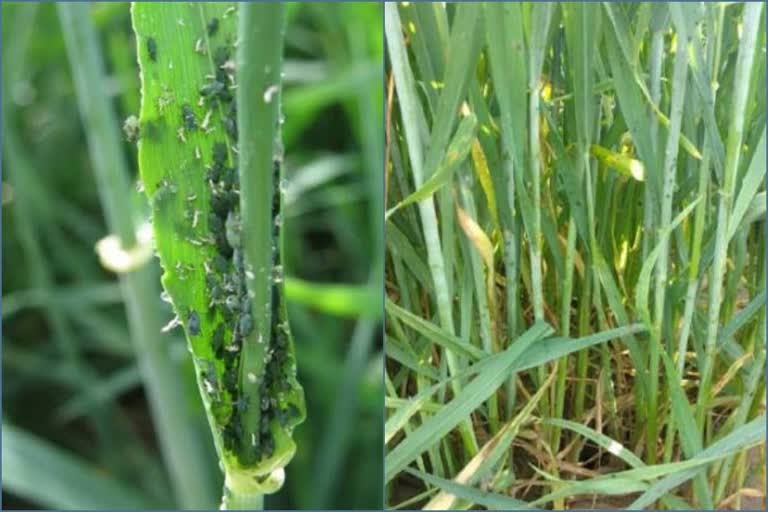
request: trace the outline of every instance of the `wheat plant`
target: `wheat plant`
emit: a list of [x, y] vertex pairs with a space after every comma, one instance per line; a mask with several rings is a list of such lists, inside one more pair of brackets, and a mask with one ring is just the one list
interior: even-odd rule
[[385, 5], [388, 80], [386, 272], [387, 338], [385, 456], [388, 508], [632, 508], [740, 508], [765, 498], [765, 419], [765, 14], [761, 3], [402, 3]]
[[[2, 360], [2, 508], [101, 510], [237, 508], [307, 509], [380, 507], [382, 490], [381, 293], [381, 168], [383, 115], [381, 6], [376, 4], [90, 3], [3, 2], [2, 7], [2, 210], [3, 223]], [[306, 409], [313, 426], [293, 429], [305, 413], [299, 380], [307, 388]], [[261, 263], [244, 253], [254, 244]]]

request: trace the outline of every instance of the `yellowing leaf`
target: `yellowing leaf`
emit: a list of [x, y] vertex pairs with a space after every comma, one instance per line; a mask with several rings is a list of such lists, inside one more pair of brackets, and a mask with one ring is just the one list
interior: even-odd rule
[[493, 258], [493, 247], [490, 239], [482, 229], [461, 207], [457, 205], [456, 210], [460, 226], [473, 245], [478, 251], [486, 266], [486, 286], [489, 303], [491, 307], [491, 311], [495, 311], [495, 297], [494, 290], [495, 274]]
[[499, 223], [498, 214], [494, 189], [489, 170], [486, 158], [481, 145], [478, 139], [474, 139], [472, 143], [471, 154], [475, 171], [485, 195], [490, 213], [496, 230], [499, 228]]
[[640, 161], [630, 157], [626, 154], [616, 153], [598, 145], [592, 145], [589, 152], [604, 165], [617, 171], [621, 174], [632, 178], [638, 181], [644, 181], [644, 176], [645, 170], [644, 165]]

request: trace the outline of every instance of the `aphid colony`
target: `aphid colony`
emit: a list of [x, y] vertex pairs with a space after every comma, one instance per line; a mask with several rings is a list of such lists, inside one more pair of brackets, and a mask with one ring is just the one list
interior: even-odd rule
[[[197, 358], [202, 386], [209, 399], [212, 414], [220, 431], [224, 449], [236, 455], [241, 465], [248, 466], [274, 454], [275, 442], [270, 430], [273, 421], [285, 426], [294, 424], [301, 412], [288, 398], [294, 371], [287, 320], [282, 301], [282, 274], [273, 278], [271, 303], [272, 335], [266, 348], [263, 375], [244, 374], [241, 362], [241, 350], [254, 328], [251, 299], [246, 286], [246, 269], [241, 236], [239, 175], [236, 160], [237, 127], [235, 99], [233, 93], [235, 68], [229, 46], [221, 46], [212, 54], [216, 73], [206, 76], [206, 82], [199, 90], [200, 100], [197, 105], [210, 109], [200, 124], [192, 106], [188, 104], [181, 105], [179, 134], [190, 133], [200, 129], [206, 133], [222, 133], [210, 129], [212, 112], [221, 114], [225, 137], [214, 143], [210, 162], [204, 177], [210, 189], [210, 212], [205, 220], [210, 235], [187, 240], [196, 245], [212, 245], [216, 250], [204, 265], [208, 305], [207, 312], [188, 311], [184, 323], [189, 336], [201, 335], [201, 315], [210, 323], [215, 323], [210, 341], [213, 354], [213, 360]], [[279, 250], [281, 195], [279, 187], [280, 177], [280, 162], [276, 158], [274, 169], [273, 220], [273, 266], [281, 270]], [[244, 432], [241, 418], [252, 406], [260, 409], [260, 424], [257, 432]], [[259, 384], [258, 401], [240, 392], [242, 379]], [[154, 39], [149, 38], [147, 44], [150, 60], [157, 61], [157, 47]], [[209, 36], [216, 34], [219, 27], [218, 19], [212, 19], [206, 26]], [[204, 224], [196, 210], [191, 217], [193, 231]], [[161, 182], [155, 195], [167, 193], [170, 184]], [[196, 159], [202, 157], [196, 147]]]

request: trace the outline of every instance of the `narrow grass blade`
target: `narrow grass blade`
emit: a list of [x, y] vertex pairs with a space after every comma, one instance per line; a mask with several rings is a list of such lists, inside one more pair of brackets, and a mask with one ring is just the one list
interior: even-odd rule
[[578, 338], [556, 337], [541, 340], [524, 352], [512, 366], [512, 371], [520, 371], [540, 366], [574, 352], [582, 350], [588, 347], [614, 339], [625, 337], [647, 331], [646, 326], [639, 324], [634, 324]]
[[609, 452], [619, 458], [623, 460], [632, 467], [640, 467], [645, 465], [643, 461], [620, 443], [611, 438], [584, 425], [568, 420], [556, 418], [544, 418], [542, 423], [556, 426], [576, 432], [589, 439]]
[[749, 166], [742, 180], [738, 195], [736, 196], [729, 222], [727, 238], [731, 240], [740, 226], [750, 205], [752, 200], [760, 189], [760, 185], [765, 178], [766, 160], [766, 133], [764, 129], [754, 153]]
[[[700, 459], [704, 460], [712, 458], [719, 459], [765, 441], [766, 431], [766, 416], [763, 414], [708, 447], [692, 458], [692, 460]], [[643, 494], [627, 508], [631, 509], [641, 509], [650, 505], [666, 493], [701, 473], [704, 468], [696, 467], [666, 477], [650, 486]]]
[[400, 307], [390, 300], [386, 298], [385, 305], [385, 309], [388, 314], [401, 321], [435, 343], [447, 349], [475, 360], [481, 359], [488, 355], [486, 352], [446, 332], [439, 327]]
[[481, 360], [459, 372], [443, 379], [428, 388], [422, 390], [416, 395], [406, 400], [387, 420], [385, 426], [385, 442], [391, 440], [394, 435], [401, 430], [414, 415], [424, 409], [431, 399], [434, 394], [440, 391], [447, 385], [455, 380], [466, 379], [483, 372], [493, 364], [496, 364], [505, 354], [500, 353]]
[[375, 290], [372, 286], [363, 284], [362, 285], [312, 282], [293, 277], [286, 277], [285, 282], [285, 294], [288, 301], [307, 305], [325, 313], [349, 317], [375, 319], [381, 317], [379, 290]]
[[510, 367], [525, 349], [553, 331], [547, 324], [540, 323], [535, 325], [513, 343], [502, 356], [489, 364], [485, 372], [472, 381], [449, 403], [439, 412], [411, 433], [385, 457], [385, 478], [388, 482], [419, 455], [433, 444], [440, 441], [441, 437], [449, 432], [472, 413], [477, 407], [488, 399], [508, 379]]
[[639, 316], [647, 325], [651, 325], [650, 313], [647, 302], [651, 279], [651, 274], [658, 258], [662, 250], [667, 249], [662, 242], [670, 236], [672, 232], [691, 212], [702, 198], [699, 197], [688, 205], [683, 211], [681, 211], [669, 225], [660, 232], [658, 243], [650, 253], [643, 264], [635, 289], [635, 303]]
[[[508, 451], [510, 445], [517, 435], [522, 424], [527, 421], [542, 397], [554, 380], [556, 374], [552, 373], [545, 383], [537, 389], [536, 393], [528, 400], [526, 404], [512, 420], [500, 428], [496, 435], [486, 443], [478, 453], [458, 474], [453, 480], [454, 484], [471, 486], [491, 472], [496, 465]], [[453, 510], [457, 496], [444, 489], [421, 509], [426, 510]]]
[[398, 210], [403, 207], [413, 203], [422, 201], [433, 195], [439, 189], [449, 183], [455, 171], [466, 159], [470, 151], [472, 141], [475, 137], [476, 117], [472, 113], [462, 120], [441, 161], [434, 173], [414, 192], [405, 198], [386, 213], [387, 219]]
[[98, 468], [8, 423], [2, 423], [2, 444], [3, 492], [8, 492], [53, 509], [101, 510], [122, 509], [143, 509], [164, 508], [169, 505], [150, 502], [137, 490], [105, 473]]
[[487, 492], [482, 491], [471, 486], [461, 484], [416, 470], [407, 467], [405, 471], [429, 484], [436, 486], [456, 496], [469, 502], [484, 506], [490, 510], [534, 510], [535, 508], [522, 501], [511, 498], [500, 494]]

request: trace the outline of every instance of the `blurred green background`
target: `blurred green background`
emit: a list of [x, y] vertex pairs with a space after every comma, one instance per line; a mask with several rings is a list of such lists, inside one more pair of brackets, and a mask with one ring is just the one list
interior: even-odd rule
[[[2, 479], [2, 508], [109, 508], [119, 502], [124, 508], [177, 508], [157, 441], [127, 323], [122, 291], [115, 275], [101, 268], [93, 245], [108, 234], [79, 113], [56, 5], [2, 2]], [[383, 7], [374, 3], [290, 3], [287, 8], [284, 91], [286, 167], [286, 273], [290, 279], [289, 312], [295, 337], [300, 380], [306, 391], [308, 418], [294, 433], [299, 447], [280, 492], [266, 498], [266, 509], [365, 509], [381, 508], [383, 424], [381, 310], [382, 283]], [[139, 112], [139, 79], [128, 3], [95, 3], [90, 12], [99, 37], [108, 78], [101, 89], [111, 99], [119, 120]], [[167, 369], [186, 383], [188, 408], [206, 455], [199, 463], [210, 468], [210, 501], [199, 508], [217, 508], [222, 481], [182, 332], [177, 330], [154, 339], [171, 353], [174, 364]], [[155, 258], [149, 263], [158, 277], [152, 299], [170, 321], [171, 307], [160, 300], [159, 267]], [[124, 156], [137, 179], [135, 147], [124, 141]], [[134, 196], [138, 219], [148, 215], [143, 193]], [[331, 288], [316, 283], [346, 285]]]

